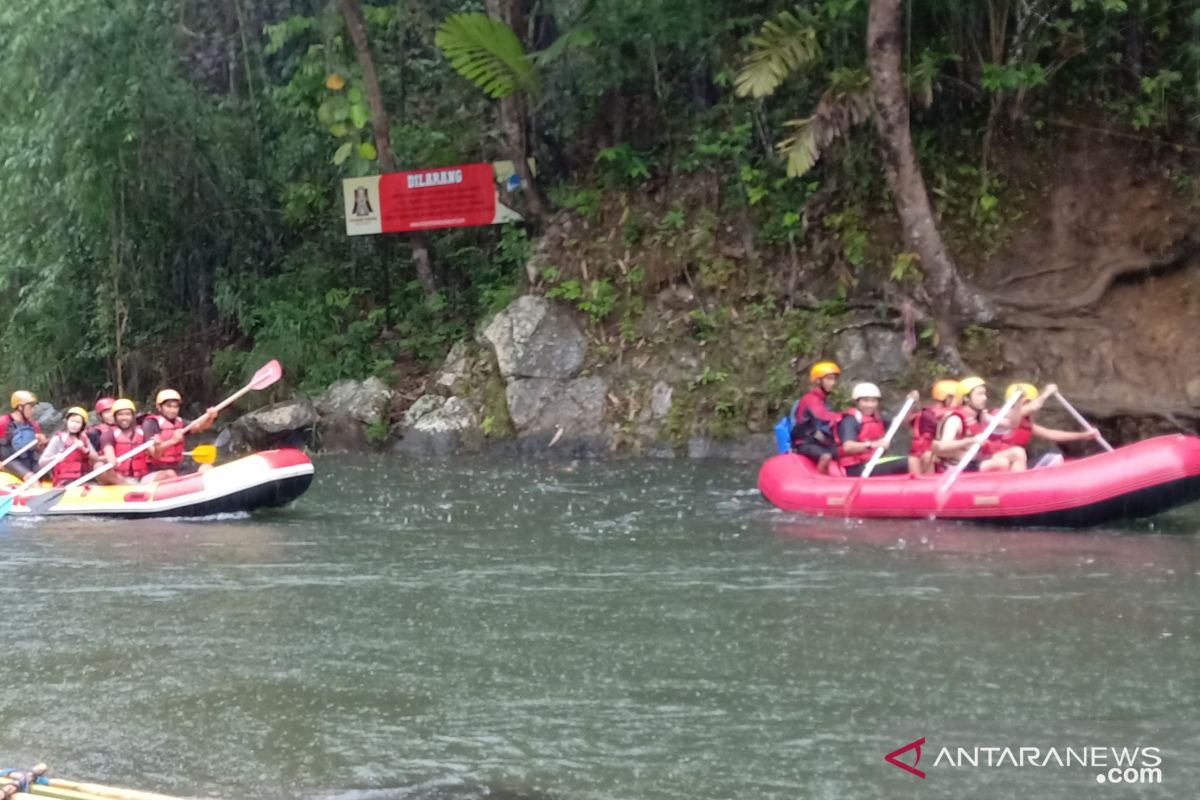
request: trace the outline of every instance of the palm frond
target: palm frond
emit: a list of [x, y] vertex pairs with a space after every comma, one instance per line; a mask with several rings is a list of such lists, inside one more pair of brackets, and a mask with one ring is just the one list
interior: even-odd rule
[[750, 39], [751, 51], [744, 60], [735, 80], [736, 93], [740, 96], [762, 97], [773, 93], [790, 73], [820, 57], [820, 52], [815, 19], [807, 12], [798, 9], [794, 11], [783, 11], [774, 18], [764, 22], [758, 35]]
[[861, 79], [848, 73], [861, 71], [845, 71], [847, 73], [831, 75], [832, 85], [824, 92], [813, 114], [806, 118], [790, 120], [784, 124], [793, 130], [791, 135], [779, 142], [776, 147], [787, 160], [787, 173], [789, 177], [800, 177], [813, 167], [826, 147], [858, 124], [870, 118], [872, 111], [867, 79], [864, 73]]
[[533, 66], [519, 39], [505, 23], [494, 19], [483, 13], [473, 12], [452, 15], [443, 22], [436, 33], [435, 42], [458, 73], [474, 83], [492, 98], [503, 98], [523, 89], [533, 88], [535, 81]]

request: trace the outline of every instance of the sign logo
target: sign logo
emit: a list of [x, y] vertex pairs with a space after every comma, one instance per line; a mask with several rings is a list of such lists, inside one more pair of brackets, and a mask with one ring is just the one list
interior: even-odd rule
[[[922, 754], [921, 749], [927, 739], [923, 736], [919, 739], [909, 743], [885, 755], [883, 760], [922, 779], [926, 779], [926, 773], [917, 768]], [[898, 756], [915, 749], [915, 757], [912, 765], [898, 760]]]
[[374, 213], [370, 203], [368, 189], [365, 187], [358, 187], [354, 189], [354, 200], [353, 215], [356, 217], [363, 217]]

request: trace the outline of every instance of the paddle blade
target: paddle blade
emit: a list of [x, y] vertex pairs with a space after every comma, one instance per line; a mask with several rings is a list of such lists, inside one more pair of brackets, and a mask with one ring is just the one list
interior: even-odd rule
[[56, 505], [66, 492], [66, 488], [57, 488], [41, 493], [26, 500], [26, 505], [33, 514], [45, 514]]
[[0, 519], [7, 514], [11, 508], [13, 500], [12, 495], [8, 496], [0, 497]]
[[282, 376], [282, 368], [278, 360], [272, 360], [257, 371], [248, 386], [255, 390], [261, 390], [270, 386], [279, 380]]
[[202, 464], [211, 464], [215, 462], [217, 458], [217, 448], [213, 445], [210, 444], [206, 445], [197, 445], [190, 453], [191, 458], [197, 463]]

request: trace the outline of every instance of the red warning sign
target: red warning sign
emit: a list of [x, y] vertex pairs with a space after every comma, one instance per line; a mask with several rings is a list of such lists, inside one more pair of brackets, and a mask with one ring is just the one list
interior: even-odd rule
[[406, 232], [433, 229], [488, 225], [520, 218], [513, 211], [499, 202], [496, 171], [492, 163], [476, 163], [441, 168], [401, 172], [344, 181], [347, 234], [352, 235]]

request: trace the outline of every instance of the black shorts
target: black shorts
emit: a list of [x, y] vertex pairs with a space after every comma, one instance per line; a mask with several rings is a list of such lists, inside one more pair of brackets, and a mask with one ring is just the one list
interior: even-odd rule
[[835, 444], [822, 445], [811, 441], [805, 441], [795, 447], [795, 452], [808, 458], [815, 462], [819, 461], [823, 455], [827, 455], [833, 458], [837, 458], [837, 449]]

